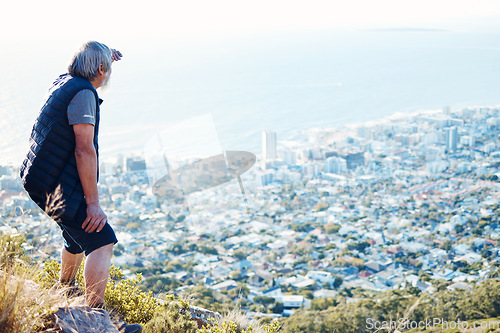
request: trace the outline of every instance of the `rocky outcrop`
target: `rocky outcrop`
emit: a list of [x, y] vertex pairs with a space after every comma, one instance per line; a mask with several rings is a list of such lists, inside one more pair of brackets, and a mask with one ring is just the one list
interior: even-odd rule
[[[192, 320], [196, 321], [198, 325], [198, 329], [204, 326], [211, 325], [216, 322], [217, 322], [221, 319], [221, 315], [218, 313], [214, 312], [201, 308], [193, 306], [191, 306], [187, 309], [191, 316]], [[213, 321], [210, 320], [213, 319]]]
[[[112, 320], [109, 314], [106, 310], [99, 309], [95, 309], [82, 305], [71, 305], [64, 307], [60, 307], [54, 315], [55, 326], [50, 332], [75, 333], [119, 333]], [[192, 306], [187, 309], [193, 320], [197, 322], [198, 328], [212, 324], [220, 320], [221, 316], [220, 314], [201, 308]]]
[[57, 325], [61, 332], [66, 333], [120, 333], [114, 325], [110, 318], [109, 314], [106, 310], [98, 309], [93, 309], [87, 306], [72, 306], [68, 307], [62, 307], [54, 314], [56, 327]]

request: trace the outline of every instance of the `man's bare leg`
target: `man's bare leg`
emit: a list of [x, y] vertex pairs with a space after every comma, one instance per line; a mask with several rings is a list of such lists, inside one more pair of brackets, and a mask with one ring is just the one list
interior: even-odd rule
[[64, 247], [61, 252], [61, 266], [60, 279], [60, 283], [67, 286], [71, 286], [74, 285], [74, 281], [79, 267], [82, 261], [84, 255], [83, 253], [75, 254], [68, 252]]
[[109, 275], [110, 263], [114, 244], [108, 244], [91, 252], [86, 259], [84, 272], [86, 291], [86, 301], [88, 305], [92, 307], [97, 305], [104, 304], [104, 294]]

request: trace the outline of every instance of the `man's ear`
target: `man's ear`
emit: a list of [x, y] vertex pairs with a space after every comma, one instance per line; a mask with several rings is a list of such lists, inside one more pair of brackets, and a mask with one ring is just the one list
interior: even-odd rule
[[101, 63], [98, 68], [98, 73], [101, 75], [105, 75], [105, 72], [103, 68], [103, 64]]

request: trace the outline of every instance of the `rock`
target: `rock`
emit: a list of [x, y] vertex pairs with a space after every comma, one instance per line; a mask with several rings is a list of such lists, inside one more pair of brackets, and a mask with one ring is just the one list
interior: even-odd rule
[[[116, 328], [114, 318], [111, 318], [107, 310], [99, 309], [95, 309], [85, 306], [85, 297], [75, 297], [69, 305], [59, 307], [57, 312], [53, 316], [55, 324], [54, 328], [56, 332], [71, 333], [92, 333], [96, 332], [114, 333], [118, 333], [118, 329]], [[194, 306], [190, 306], [185, 309], [181, 309], [181, 313], [189, 313], [192, 320], [197, 323], [198, 328], [205, 326], [212, 326], [223, 317], [218, 313]], [[163, 303], [166, 301], [159, 301]]]
[[73, 306], [71, 307], [60, 307], [55, 314], [56, 324], [59, 326], [63, 333], [119, 333], [119, 332], [112, 322], [107, 311], [100, 309], [93, 309], [87, 306]]
[[[82, 305], [72, 305], [64, 307], [60, 307], [54, 315], [57, 332], [70, 333], [120, 333], [114, 325], [107, 311], [102, 309], [95, 309]], [[192, 320], [196, 322], [199, 328], [206, 326], [210, 326], [221, 319], [221, 315], [218, 313], [194, 306], [190, 306], [186, 311], [190, 313]]]
[[[200, 328], [204, 326], [212, 326], [213, 324], [221, 319], [221, 315], [218, 313], [214, 312], [201, 308], [193, 306], [191, 306], [187, 309], [190, 313], [193, 320], [197, 322], [198, 328]], [[213, 318], [213, 321], [210, 321], [211, 318]]]

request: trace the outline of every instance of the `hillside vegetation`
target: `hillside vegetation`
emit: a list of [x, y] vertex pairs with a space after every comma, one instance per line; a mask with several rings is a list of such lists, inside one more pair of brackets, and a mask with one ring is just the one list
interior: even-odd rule
[[[212, 326], [199, 329], [186, 310], [190, 305], [186, 301], [166, 295], [161, 301], [153, 296], [153, 292], [145, 292], [138, 289], [143, 280], [140, 274], [133, 278], [124, 278], [122, 270], [112, 266], [105, 297], [108, 308], [126, 321], [144, 324], [144, 332], [200, 332], [204, 333], [241, 332], [293, 333], [306, 332], [324, 333], [339, 332], [394, 332], [396, 327], [388, 324], [398, 322], [403, 330], [411, 328], [412, 323], [424, 323], [438, 319], [443, 323], [449, 322], [458, 323], [466, 321], [484, 323], [489, 317], [489, 322], [499, 323], [497, 326], [491, 325], [486, 329], [474, 332], [500, 332], [500, 279], [493, 277], [476, 284], [472, 290], [448, 289], [450, 282], [438, 281], [436, 292], [432, 294], [422, 293], [416, 288], [390, 291], [378, 294], [357, 290], [346, 290], [334, 298], [313, 299], [311, 308], [299, 310], [289, 318], [282, 318], [280, 322], [263, 320], [259, 323], [252, 323], [243, 315], [234, 310], [227, 313], [225, 318]], [[41, 332], [54, 326], [53, 315], [57, 308], [69, 304], [62, 291], [56, 288], [60, 265], [55, 261], [44, 262], [43, 269], [27, 255], [23, 249], [24, 237], [18, 236], [0, 235], [0, 331], [5, 333], [16, 332]], [[436, 324], [431, 332], [459, 332], [457, 329], [440, 330]], [[80, 271], [77, 277], [79, 285], [83, 285], [83, 278]], [[196, 297], [191, 300], [196, 305]], [[218, 308], [218, 304], [213, 304], [213, 308]]]
[[[64, 290], [58, 287], [58, 276], [61, 265], [54, 260], [43, 263], [43, 268], [27, 256], [23, 248], [25, 241], [24, 236], [13, 236], [0, 234], [0, 333], [11, 333], [42, 332], [55, 327], [54, 314], [60, 306], [69, 306], [70, 301], [65, 295]], [[140, 274], [133, 278], [125, 279], [122, 271], [112, 266], [110, 273], [110, 277], [105, 293], [106, 309], [127, 322], [141, 323], [144, 327], [144, 333], [152, 332], [187, 333], [252, 333], [275, 333], [280, 329], [277, 322], [262, 325], [251, 323], [242, 315], [234, 312], [230, 313], [210, 326], [199, 328], [187, 310], [191, 306], [186, 301], [169, 296], [162, 300], [155, 298], [152, 292], [141, 292], [137, 286], [143, 281]], [[81, 268], [77, 275], [79, 286], [84, 286]]]
[[[448, 285], [443, 280], [435, 294], [420, 293], [416, 288], [405, 290], [394, 290], [367, 297], [360, 291], [353, 291], [361, 299], [355, 302], [348, 302], [346, 297], [314, 300], [310, 311], [299, 310], [292, 316], [283, 320], [283, 332], [314, 332], [318, 333], [341, 332], [394, 332], [398, 322], [401, 331], [412, 328], [417, 328], [421, 322], [420, 327], [427, 328], [432, 327], [436, 333], [440, 327], [456, 328], [446, 332], [459, 332], [456, 329], [460, 322], [467, 321], [480, 323], [491, 318], [497, 318], [498, 326], [474, 332], [500, 332], [500, 279], [488, 279], [477, 285], [471, 290], [449, 290], [444, 286]], [[392, 319], [393, 325], [389, 327]]]

